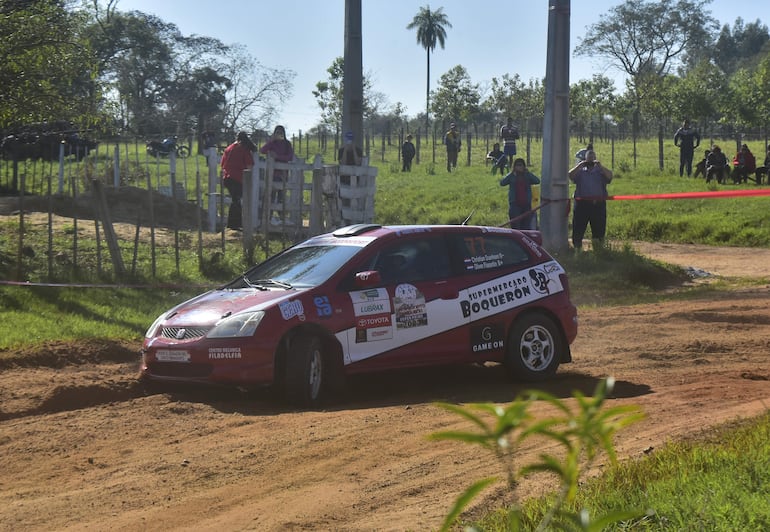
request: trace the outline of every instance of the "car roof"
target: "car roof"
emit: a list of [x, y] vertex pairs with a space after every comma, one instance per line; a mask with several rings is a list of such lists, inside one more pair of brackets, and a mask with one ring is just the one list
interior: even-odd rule
[[521, 231], [503, 227], [467, 225], [435, 225], [423, 224], [401, 225], [358, 224], [342, 227], [329, 234], [340, 239], [365, 235], [378, 239], [390, 236], [399, 236], [416, 233], [469, 233], [473, 234], [488, 233], [494, 233], [512, 235], [520, 234], [525, 235], [539, 244], [542, 244], [542, 237], [540, 231]]

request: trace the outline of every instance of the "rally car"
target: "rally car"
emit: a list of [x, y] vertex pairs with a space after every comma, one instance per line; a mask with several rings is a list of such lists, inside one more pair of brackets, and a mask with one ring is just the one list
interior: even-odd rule
[[577, 334], [577, 310], [571, 302], [567, 276], [562, 266], [541, 247], [539, 232], [477, 226], [386, 226], [360, 223], [303, 241], [262, 262], [224, 286], [195, 297], [162, 314], [147, 330], [142, 350], [142, 377], [153, 380], [189, 381], [246, 387], [275, 386], [293, 405], [317, 406], [351, 374], [418, 366], [493, 362], [503, 363], [514, 378], [531, 381], [551, 377], [561, 363], [571, 362], [570, 346]]

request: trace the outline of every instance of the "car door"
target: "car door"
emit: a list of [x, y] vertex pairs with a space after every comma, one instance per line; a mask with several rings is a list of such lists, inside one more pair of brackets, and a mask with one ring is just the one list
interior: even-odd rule
[[534, 281], [530, 277], [528, 266], [531, 262], [529, 254], [519, 242], [509, 234], [499, 234], [492, 232], [455, 233], [448, 238], [453, 267], [462, 272], [458, 304], [464, 318], [468, 320], [466, 361], [501, 360], [504, 355], [507, 328], [520, 307], [529, 301], [530, 287]]
[[448, 362], [456, 359], [462, 346], [458, 344], [456, 335], [467, 321], [458, 302], [459, 291], [452, 274], [446, 240], [442, 234], [424, 234], [403, 236], [386, 246], [373, 257], [368, 269], [379, 272], [381, 281], [377, 286], [362, 290], [351, 290], [350, 295], [356, 322], [355, 330], [348, 333], [347, 363], [365, 361], [370, 365], [385, 367], [403, 367]]

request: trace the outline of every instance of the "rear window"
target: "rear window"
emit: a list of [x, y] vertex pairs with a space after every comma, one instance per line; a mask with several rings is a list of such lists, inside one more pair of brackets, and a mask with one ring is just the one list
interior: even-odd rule
[[471, 273], [500, 269], [526, 263], [531, 259], [525, 248], [519, 242], [512, 238], [497, 234], [481, 234], [479, 235], [455, 235], [451, 236], [452, 255], [455, 262], [456, 270]]

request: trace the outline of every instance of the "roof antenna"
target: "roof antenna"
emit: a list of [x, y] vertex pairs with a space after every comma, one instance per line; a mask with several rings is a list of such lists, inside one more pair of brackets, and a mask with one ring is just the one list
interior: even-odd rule
[[471, 212], [462, 223], [461, 225], [466, 226], [469, 221], [475, 212], [476, 209], [473, 209]]

